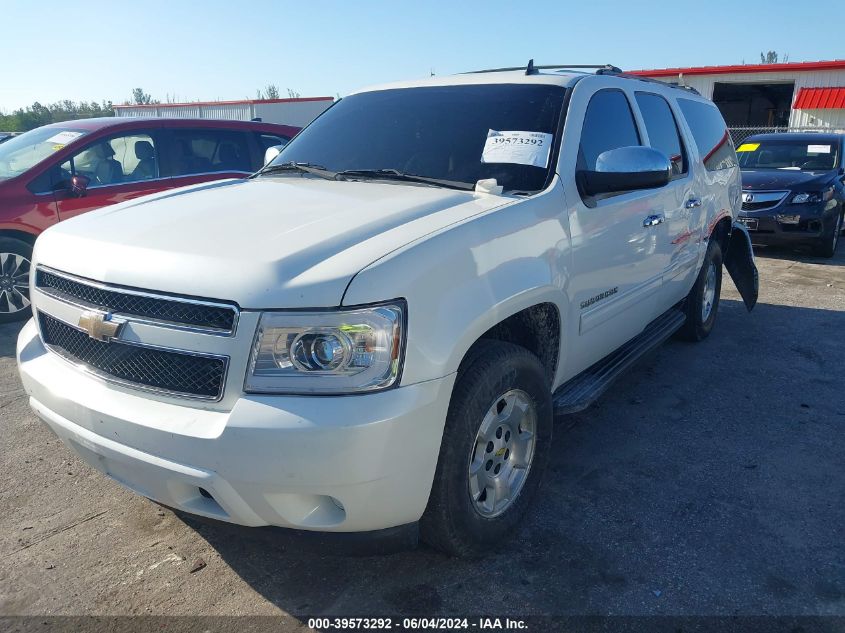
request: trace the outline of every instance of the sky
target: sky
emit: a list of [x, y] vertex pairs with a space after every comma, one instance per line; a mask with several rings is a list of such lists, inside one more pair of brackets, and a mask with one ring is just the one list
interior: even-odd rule
[[[140, 87], [160, 101], [255, 99], [257, 89], [273, 83], [286, 95], [288, 88], [306, 96], [338, 96], [370, 84], [495, 67], [524, 65], [532, 57], [536, 64], [610, 64], [633, 69], [759, 62], [760, 51], [775, 50], [795, 62], [845, 58], [845, 46], [840, 39], [800, 18], [802, 2], [778, 0], [630, 1], [582, 0], [578, 2], [523, 0], [518, 2], [459, 0], [375, 1], [359, 0], [307, 2], [257, 0], [192, 2], [181, 0], [108, 1], [4, 0], [0, 18], [0, 46], [5, 54], [0, 67], [0, 111], [7, 112], [36, 102], [110, 100], [118, 104], [130, 99], [133, 88]], [[845, 20], [845, 2], [824, 2], [825, 23], [840, 24]]]

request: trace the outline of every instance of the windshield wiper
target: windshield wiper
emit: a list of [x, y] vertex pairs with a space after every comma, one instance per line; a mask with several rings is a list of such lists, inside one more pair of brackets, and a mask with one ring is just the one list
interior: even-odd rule
[[362, 178], [382, 179], [427, 184], [443, 187], [470, 191], [474, 190], [474, 185], [466, 182], [434, 178], [412, 174], [408, 174], [395, 169], [353, 169], [337, 172], [336, 177], [338, 179], [351, 178], [349, 179]]
[[337, 173], [329, 170], [322, 166], [304, 162], [299, 162], [291, 161], [286, 163], [272, 164], [268, 165], [258, 172], [256, 176], [281, 172], [286, 171], [296, 171], [302, 173], [306, 173], [318, 176], [327, 179], [332, 180], [336, 179]]

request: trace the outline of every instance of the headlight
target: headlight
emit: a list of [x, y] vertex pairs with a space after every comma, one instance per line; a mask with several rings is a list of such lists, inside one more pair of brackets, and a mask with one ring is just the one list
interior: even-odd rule
[[800, 204], [818, 202], [819, 198], [818, 194], [814, 193], [803, 192], [794, 195], [791, 201], [792, 204]]
[[834, 191], [833, 187], [832, 187], [820, 192], [803, 192], [795, 194], [790, 201], [793, 204], [815, 203], [828, 201], [833, 197]]
[[333, 394], [374, 391], [393, 386], [398, 379], [403, 355], [404, 302], [394, 303], [363, 308], [320, 312], [264, 312], [261, 317], [251, 355], [245, 386], [245, 391], [254, 393]]

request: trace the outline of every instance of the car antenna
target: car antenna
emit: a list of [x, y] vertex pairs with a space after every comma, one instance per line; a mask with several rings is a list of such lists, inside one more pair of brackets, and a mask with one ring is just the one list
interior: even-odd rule
[[525, 75], [530, 75], [537, 74], [537, 71], [534, 66], [534, 58], [530, 59], [525, 70]]

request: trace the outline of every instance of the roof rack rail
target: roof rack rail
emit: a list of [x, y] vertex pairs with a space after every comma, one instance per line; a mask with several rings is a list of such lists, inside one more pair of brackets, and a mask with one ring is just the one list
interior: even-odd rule
[[627, 73], [619, 69], [615, 69], [613, 70], [597, 71], [596, 74], [612, 74], [624, 78], [637, 80], [649, 83], [653, 83], [668, 87], [684, 90], [688, 91], [700, 96], [698, 90], [692, 87], [688, 86], [670, 83], [653, 78]]
[[562, 69], [585, 70], [596, 70], [596, 74], [607, 74], [622, 73], [621, 69], [610, 64], [589, 65], [577, 64], [534, 65], [534, 61], [532, 58], [526, 66], [497, 68], [471, 71], [464, 74], [473, 74], [499, 72], [518, 71], [524, 70], [526, 75], [536, 74], [539, 70], [557, 70]]
[[700, 94], [695, 88], [661, 81], [657, 79], [630, 74], [625, 72], [618, 67], [610, 64], [596, 65], [571, 64], [549, 65], [534, 65], [534, 60], [530, 59], [528, 63], [525, 67], [508, 67], [470, 71], [463, 74], [473, 74], [514, 71], [524, 71], [526, 75], [531, 75], [536, 74], [541, 70], [563, 70], [567, 69], [578, 70], [595, 70], [595, 75], [610, 75], [637, 80], [650, 83], [654, 83], [669, 87], [688, 91], [700, 96]]

